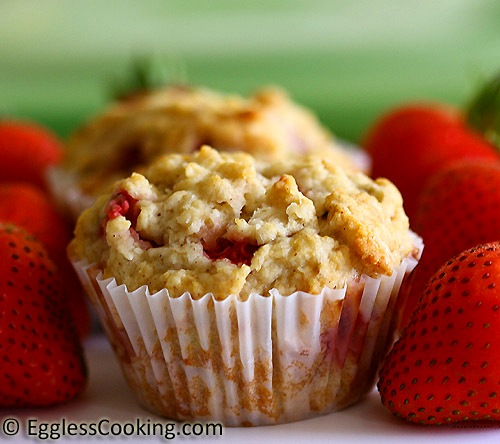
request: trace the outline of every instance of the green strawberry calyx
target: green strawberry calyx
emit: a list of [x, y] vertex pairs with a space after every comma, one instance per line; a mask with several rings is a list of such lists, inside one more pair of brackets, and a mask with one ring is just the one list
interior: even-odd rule
[[467, 124], [484, 136], [484, 138], [498, 150], [500, 151], [500, 71], [486, 83], [472, 99], [466, 111]]
[[143, 94], [170, 85], [184, 84], [184, 76], [182, 63], [164, 59], [151, 55], [138, 55], [133, 58], [130, 64], [130, 67], [125, 78], [121, 79], [114, 79], [110, 91], [111, 98], [117, 100], [124, 100], [139, 94]]

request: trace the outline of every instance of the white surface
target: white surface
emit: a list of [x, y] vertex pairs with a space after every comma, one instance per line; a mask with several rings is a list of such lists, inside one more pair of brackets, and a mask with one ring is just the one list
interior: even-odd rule
[[[276, 443], [332, 443], [336, 444], [368, 442], [373, 443], [421, 443], [423, 439], [432, 439], [433, 443], [500, 443], [500, 424], [492, 424], [487, 427], [472, 424], [468, 426], [452, 427], [429, 427], [412, 425], [396, 419], [382, 407], [378, 393], [374, 390], [365, 400], [354, 406], [339, 412], [313, 419], [284, 425], [250, 428], [224, 428], [221, 436], [199, 436], [192, 438], [176, 435], [169, 439], [173, 441], [208, 443], [255, 443], [261, 441]], [[5, 436], [2, 430], [7, 418], [13, 418], [20, 423], [20, 432], [6, 441], [12, 443], [44, 441], [36, 434], [44, 422], [54, 428], [65, 419], [66, 423], [89, 424], [105, 420], [122, 425], [126, 423], [135, 423], [139, 420], [142, 424], [171, 423], [144, 410], [136, 403], [123, 378], [118, 365], [105, 338], [97, 335], [86, 342], [86, 349], [90, 375], [88, 388], [81, 398], [71, 403], [51, 409], [20, 411], [0, 411], [0, 440], [4, 440]], [[109, 440], [113, 442], [153, 442], [169, 441], [157, 432], [156, 436], [107, 436], [78, 437], [62, 436], [48, 442], [103, 442]], [[32, 426], [30, 436], [27, 423], [30, 419]], [[182, 424], [176, 424], [177, 432]]]

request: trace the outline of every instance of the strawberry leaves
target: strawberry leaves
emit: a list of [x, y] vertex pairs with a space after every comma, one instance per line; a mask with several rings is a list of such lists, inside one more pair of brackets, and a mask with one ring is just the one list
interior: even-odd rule
[[469, 125], [483, 135], [483, 137], [500, 151], [500, 71], [483, 86], [483, 87], [472, 100], [467, 110], [466, 118]]

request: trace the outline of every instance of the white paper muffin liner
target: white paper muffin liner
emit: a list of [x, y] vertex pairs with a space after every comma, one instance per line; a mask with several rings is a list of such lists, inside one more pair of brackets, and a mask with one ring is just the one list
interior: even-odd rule
[[95, 198], [83, 192], [80, 187], [73, 172], [57, 167], [52, 167], [47, 170], [46, 177], [47, 186], [53, 198], [63, 212], [69, 216], [72, 220], [76, 220], [80, 214], [94, 203]]
[[[375, 279], [364, 276], [340, 290], [325, 289], [318, 295], [299, 292], [284, 297], [273, 289], [268, 296], [251, 294], [245, 302], [232, 295], [218, 302], [210, 293], [195, 301], [188, 293], [176, 298], [170, 297], [166, 289], [151, 295], [146, 285], [132, 292], [112, 278], [104, 280], [99, 269], [82, 261], [73, 263], [86, 289], [119, 360], [125, 377], [142, 405], [158, 415], [177, 420], [216, 420], [228, 426], [251, 426], [290, 422], [338, 410], [357, 401], [372, 388], [380, 362], [394, 340], [399, 317], [397, 305], [399, 289], [404, 278], [416, 265], [419, 258], [407, 257], [391, 275]], [[416, 248], [422, 252], [421, 240], [416, 238]]]

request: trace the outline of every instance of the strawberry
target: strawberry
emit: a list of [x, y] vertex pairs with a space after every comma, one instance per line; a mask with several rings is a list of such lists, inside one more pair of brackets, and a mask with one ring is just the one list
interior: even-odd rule
[[429, 279], [444, 262], [461, 251], [482, 243], [500, 240], [499, 222], [500, 218], [500, 162], [489, 163], [482, 160], [457, 162], [445, 168], [429, 179], [420, 196], [415, 215], [413, 228], [424, 240], [425, 248], [419, 263], [409, 280], [404, 285], [409, 287], [405, 313], [402, 318], [403, 325], [407, 322]]
[[401, 106], [393, 109], [380, 118], [369, 130], [361, 144], [372, 157], [372, 177], [388, 177], [399, 189], [403, 197], [405, 210], [412, 222], [416, 209], [418, 195], [428, 179], [435, 173], [458, 159], [468, 159], [481, 158], [492, 161], [497, 161], [499, 157], [493, 147], [477, 134], [467, 127], [459, 110], [434, 103], [421, 103]]
[[15, 182], [13, 183], [0, 183], [0, 221], [9, 222], [23, 227], [37, 237], [45, 246], [53, 259], [66, 255], [66, 249], [68, 244], [72, 237], [72, 229], [70, 224], [59, 212], [57, 208], [46, 193], [29, 183]]
[[116, 193], [113, 197], [108, 203], [105, 210], [106, 216], [103, 222], [103, 226], [105, 226], [108, 220], [114, 219], [120, 216], [123, 216], [131, 220], [132, 226], [134, 230], [137, 222], [138, 213], [138, 209], [136, 205], [137, 199], [133, 198], [129, 193], [123, 190]]
[[67, 246], [72, 237], [72, 230], [67, 220], [64, 219], [48, 196], [40, 189], [29, 183], [0, 183], [0, 222], [9, 222], [24, 228], [40, 240], [47, 250], [49, 255], [55, 262], [62, 277], [64, 293], [68, 298], [68, 304], [76, 325], [82, 337], [86, 336], [90, 329], [90, 316], [83, 289], [66, 253]]
[[156, 245], [154, 241], [143, 238], [136, 229], [137, 219], [139, 213], [139, 209], [137, 206], [137, 199], [133, 198], [127, 191], [121, 190], [116, 193], [108, 203], [105, 210], [105, 216], [102, 222], [103, 233], [108, 222], [108, 221], [116, 218], [122, 216], [130, 220], [131, 226], [129, 230], [131, 235], [139, 247], [146, 250]]
[[[235, 240], [223, 238], [219, 238], [209, 243], [203, 242], [204, 255], [211, 260], [229, 259], [233, 264], [239, 265], [243, 264], [250, 265], [253, 256], [255, 252], [259, 247], [253, 243], [242, 240]], [[137, 199], [133, 198], [128, 192], [121, 190], [116, 193], [106, 206], [105, 211], [105, 216], [102, 223], [102, 227], [105, 227], [108, 221], [120, 216], [127, 218], [131, 223], [130, 231], [134, 239], [142, 248], [147, 249], [155, 245], [154, 241], [145, 239], [139, 235], [136, 229], [138, 213], [137, 203]]]
[[241, 265], [243, 264], [250, 265], [254, 254], [260, 246], [254, 244], [254, 243], [243, 240], [234, 240], [222, 238], [218, 238], [213, 244], [214, 245], [203, 244], [204, 254], [209, 258], [213, 260], [227, 259], [235, 265]]
[[500, 241], [474, 247], [459, 254], [443, 265], [432, 278], [412, 316], [411, 321], [384, 361], [377, 386], [384, 406], [398, 416], [412, 422], [426, 424], [443, 424], [453, 422], [473, 420], [500, 420], [500, 380], [498, 373], [500, 360]]
[[55, 265], [49, 258], [45, 249], [41, 243], [23, 229], [10, 225], [0, 224], [0, 256], [2, 260], [0, 271], [0, 408], [29, 407], [38, 407], [58, 404], [72, 399], [82, 392], [86, 384], [86, 370], [81, 345], [61, 294], [61, 282]]
[[0, 121], [0, 182], [16, 181], [29, 182], [39, 187], [46, 188], [45, 176], [47, 168], [60, 162], [63, 155], [62, 145], [56, 136], [46, 128], [29, 122], [14, 120]]

